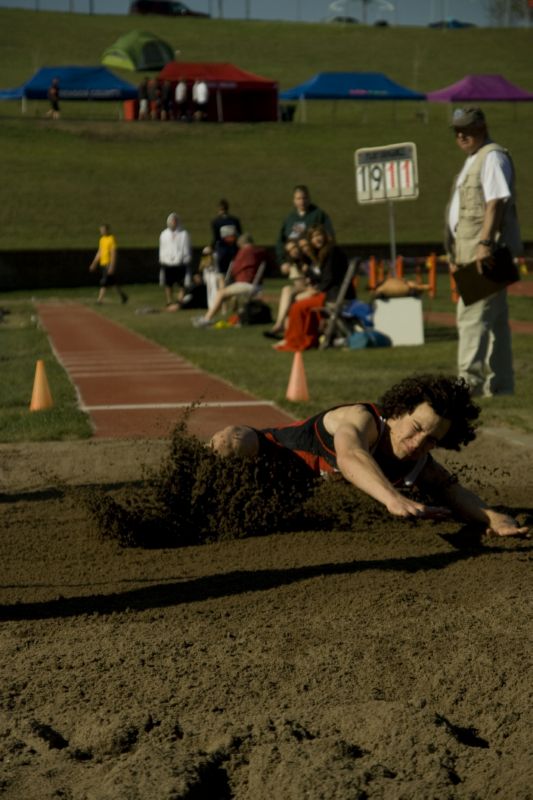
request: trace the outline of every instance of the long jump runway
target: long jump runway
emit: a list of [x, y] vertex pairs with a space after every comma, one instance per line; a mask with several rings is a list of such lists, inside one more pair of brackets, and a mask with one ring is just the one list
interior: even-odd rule
[[201, 370], [188, 361], [78, 303], [47, 303], [36, 306], [42, 324], [49, 337], [54, 353], [69, 375], [78, 393], [80, 408], [89, 414], [96, 438], [151, 438], [168, 436], [185, 410], [193, 404], [198, 404], [188, 418], [187, 430], [205, 440], [217, 430], [229, 424], [241, 424], [262, 427], [286, 424], [294, 419], [273, 404], [259, 399]]

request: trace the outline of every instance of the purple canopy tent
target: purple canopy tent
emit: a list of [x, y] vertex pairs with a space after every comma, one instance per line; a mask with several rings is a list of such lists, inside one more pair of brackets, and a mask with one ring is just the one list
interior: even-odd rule
[[533, 101], [533, 93], [528, 92], [509, 82], [502, 75], [475, 74], [465, 76], [462, 80], [439, 90], [427, 93], [427, 99], [431, 102], [469, 103], [474, 102], [496, 102], [501, 101], [514, 102]]

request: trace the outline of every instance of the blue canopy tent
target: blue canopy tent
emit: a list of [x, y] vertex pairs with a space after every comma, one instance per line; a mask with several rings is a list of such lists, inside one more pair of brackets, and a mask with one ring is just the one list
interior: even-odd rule
[[0, 100], [22, 100], [24, 106], [24, 100], [35, 99], [39, 100], [46, 99], [49, 86], [54, 78], [58, 78], [59, 86], [60, 100], [108, 100], [119, 101], [137, 98], [138, 92], [137, 87], [117, 77], [105, 67], [94, 67], [63, 66], [59, 67], [46, 67], [39, 70], [23, 85], [13, 89], [0, 90]]
[[323, 72], [317, 74], [305, 82], [280, 93], [279, 97], [281, 101], [292, 100], [302, 101], [311, 100], [408, 100], [414, 101], [426, 100], [425, 94], [411, 90], [396, 83], [382, 73], [368, 72]]

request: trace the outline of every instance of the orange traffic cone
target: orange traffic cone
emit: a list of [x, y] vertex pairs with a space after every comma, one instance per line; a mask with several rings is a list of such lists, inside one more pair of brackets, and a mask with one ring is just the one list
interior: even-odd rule
[[43, 360], [38, 360], [36, 364], [35, 376], [31, 401], [30, 406], [30, 411], [35, 411], [44, 410], [52, 407], [53, 403]]
[[294, 356], [289, 381], [286, 394], [286, 399], [293, 402], [304, 402], [309, 400], [309, 396], [302, 352], [298, 351], [294, 353]]

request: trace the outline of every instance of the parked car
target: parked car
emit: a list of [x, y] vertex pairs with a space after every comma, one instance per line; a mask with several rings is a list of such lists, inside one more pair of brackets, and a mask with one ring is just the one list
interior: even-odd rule
[[332, 23], [342, 23], [355, 24], [359, 24], [359, 20], [353, 17], [349, 16], [334, 16], [327, 19], [326, 21]]
[[149, 14], [181, 17], [182, 16], [199, 17], [205, 18], [211, 16], [208, 14], [194, 11], [190, 9], [182, 2], [172, 2], [169, 0], [136, 0], [130, 4], [129, 14], [140, 14], [144, 15]]
[[428, 27], [432, 28], [449, 29], [457, 29], [475, 27], [477, 26], [473, 23], [464, 22], [454, 19], [450, 19], [448, 20], [441, 20], [433, 23], [429, 23]]

